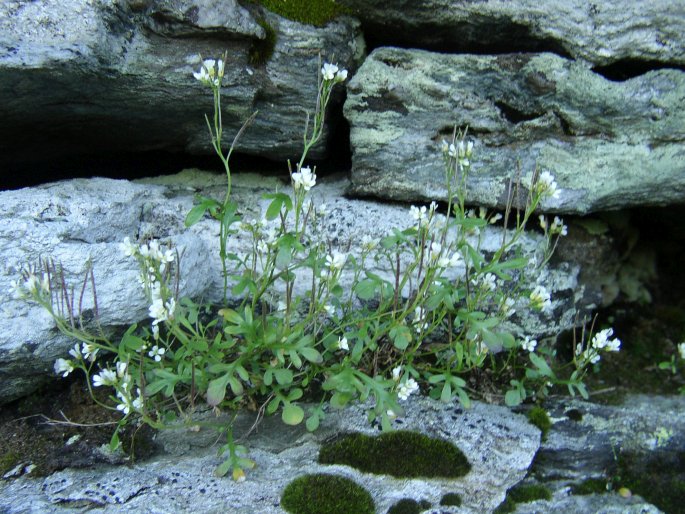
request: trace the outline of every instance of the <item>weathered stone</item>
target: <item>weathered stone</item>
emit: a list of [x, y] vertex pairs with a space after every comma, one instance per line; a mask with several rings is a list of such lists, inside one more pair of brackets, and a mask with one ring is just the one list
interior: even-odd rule
[[[280, 159], [300, 154], [306, 110], [314, 110], [320, 59], [333, 60], [353, 71], [364, 53], [358, 22], [350, 17], [340, 18], [321, 28], [296, 23], [267, 12], [248, 11], [233, 0], [176, 0], [133, 3], [134, 11], [124, 2], [109, 0], [71, 0], [67, 2], [50, 0], [40, 2], [3, 2], [0, 6], [0, 110], [3, 120], [0, 135], [3, 174], [26, 162], [48, 162], [55, 156], [161, 150], [214, 154], [203, 115], [212, 111], [212, 96], [209, 90], [194, 79], [191, 72], [200, 70], [200, 56], [216, 58], [226, 54], [226, 73], [223, 85], [224, 129], [227, 139], [232, 138], [246, 119], [257, 109], [260, 113], [237, 145], [242, 152]], [[255, 64], [252, 49], [266, 37], [265, 29], [256, 22], [260, 19], [274, 30], [276, 39], [272, 56], [262, 55], [265, 62]], [[325, 142], [312, 150], [312, 156], [321, 157], [328, 151]], [[342, 88], [332, 98], [332, 107], [341, 102]], [[327, 123], [324, 139], [330, 134]]]
[[685, 27], [685, 8], [680, 0], [661, 0], [649, 3], [636, 3], [630, 0], [588, 3], [582, 0], [551, 0], [541, 3], [535, 0], [519, 0], [515, 2], [499, 0], [474, 1], [432, 0], [339, 0], [340, 4], [350, 7], [362, 22], [369, 39], [385, 46], [392, 45], [473, 53], [495, 53], [519, 51], [554, 51], [596, 64], [608, 64], [620, 61], [657, 61], [663, 64], [685, 64], [685, 42], [682, 37]]
[[349, 85], [344, 111], [351, 126], [351, 143], [353, 150], [352, 193], [398, 200], [444, 200], [446, 196], [441, 150], [442, 141], [451, 135], [454, 127], [468, 127], [469, 137], [475, 141], [474, 160], [468, 184], [467, 203], [503, 208], [507, 203], [510, 181], [521, 183], [520, 194], [512, 190], [514, 203], [523, 205], [534, 169], [552, 172], [561, 190], [559, 199], [547, 199], [542, 205], [543, 211], [583, 214], [638, 205], [661, 205], [685, 201], [685, 160], [683, 154], [685, 111], [680, 107], [685, 90], [685, 71], [660, 70], [623, 82], [609, 82], [583, 65], [551, 54], [519, 54], [492, 56], [450, 55], [393, 48], [377, 48], [367, 59]]
[[[118, 246], [125, 237], [142, 241], [155, 238], [170, 242], [182, 252], [181, 295], [216, 303], [223, 301], [223, 284], [218, 247], [218, 225], [208, 217], [186, 231], [184, 224], [185, 215], [192, 208], [195, 193], [222, 198], [225, 185], [225, 176], [188, 170], [178, 175], [136, 182], [101, 179], [67, 181], [21, 190], [0, 193], [0, 201], [4, 207], [0, 236], [0, 251], [3, 267], [0, 273], [0, 294], [3, 298], [4, 314], [0, 321], [0, 404], [27, 394], [53, 375], [53, 360], [65, 354], [74, 343], [58, 333], [49, 315], [40, 307], [12, 297], [9, 291], [21, 268], [51, 257], [64, 268], [66, 281], [78, 291], [89, 261], [93, 265], [100, 323], [107, 331], [148, 318], [148, 306], [137, 281], [138, 270], [136, 261], [124, 257]], [[540, 337], [554, 335], [575, 325], [587, 311], [603, 303], [602, 284], [579, 282], [581, 267], [576, 261], [559, 258], [535, 274], [527, 274], [524, 287], [531, 289], [538, 284], [544, 285], [552, 295], [552, 311], [546, 314], [530, 311], [524, 298], [507, 326], [516, 333]], [[393, 227], [407, 228], [412, 222], [407, 207], [348, 199], [343, 196], [350, 181], [339, 177], [319, 184], [311, 192], [315, 202], [326, 203], [328, 212], [320, 227], [322, 236], [332, 247], [360, 255], [363, 234], [377, 239], [390, 233]], [[279, 179], [248, 174], [234, 176], [233, 196], [246, 220], [260, 219], [270, 201], [261, 199], [261, 194], [288, 189]], [[501, 244], [502, 227], [488, 226], [481, 234], [482, 253], [494, 252]], [[533, 258], [542, 241], [541, 234], [524, 234], [521, 240], [523, 255]], [[231, 241], [231, 250], [239, 254], [249, 254], [253, 244], [245, 232], [240, 231]], [[94, 314], [91, 287], [87, 285], [82, 307], [88, 317]], [[311, 281], [305, 277], [296, 283], [296, 293], [303, 293], [310, 287]], [[391, 281], [392, 277], [387, 269], [375, 265], [369, 269]], [[349, 288], [353, 273], [348, 269], [341, 278], [341, 286]], [[597, 252], [606, 252], [611, 239], [605, 238], [594, 247]], [[569, 256], [588, 253], [573, 251], [573, 232], [566, 243]], [[455, 268], [450, 276], [457, 278], [464, 269]], [[605, 271], [609, 281], [612, 270]]]
[[[491, 512], [503, 499], [506, 490], [524, 477], [539, 446], [539, 430], [506, 408], [475, 402], [470, 410], [422, 398], [414, 398], [406, 404], [406, 415], [394, 423], [397, 429], [418, 431], [428, 436], [450, 441], [465, 454], [471, 465], [471, 471], [460, 479], [405, 479], [360, 472], [349, 466], [317, 464], [317, 458], [321, 443], [337, 435], [355, 431], [371, 435], [380, 433], [368, 424], [365, 408], [360, 406], [329, 412], [318, 431], [309, 434], [301, 427], [286, 427], [276, 418], [267, 418], [246, 443], [257, 466], [249, 472], [244, 483], [235, 483], [229, 478], [215, 478], [211, 471], [222, 461], [216, 455], [216, 432], [208, 428], [200, 431], [163, 431], [157, 441], [167, 450], [150, 461], [134, 463], [131, 467], [99, 467], [89, 470], [68, 469], [54, 474], [42, 481], [22, 478], [0, 486], [0, 498], [8, 514], [23, 512], [27, 505], [39, 512], [74, 511], [87, 506], [94, 512], [218, 512], [279, 514], [285, 512], [279, 507], [281, 492], [292, 479], [308, 473], [333, 473], [352, 479], [370, 492], [376, 504], [377, 512], [386, 512], [391, 505], [401, 498], [425, 499], [437, 507], [443, 494], [458, 492], [463, 500], [462, 512], [473, 513]], [[234, 431], [236, 438], [248, 430], [255, 416], [244, 412], [239, 414]]]

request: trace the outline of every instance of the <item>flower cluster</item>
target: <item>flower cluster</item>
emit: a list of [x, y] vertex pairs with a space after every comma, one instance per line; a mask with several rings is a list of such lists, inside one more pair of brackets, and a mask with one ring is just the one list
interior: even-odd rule
[[546, 313], [550, 312], [552, 308], [551, 298], [549, 293], [545, 287], [539, 285], [534, 288], [529, 297], [529, 303], [532, 308], [540, 311]]
[[535, 187], [538, 193], [546, 197], [557, 199], [560, 197], [560, 190], [557, 185], [553, 175], [549, 171], [545, 171], [540, 174], [536, 183]]
[[557, 216], [555, 216], [551, 226], [548, 225], [548, 221], [544, 215], [540, 215], [539, 220], [541, 228], [547, 233], [549, 229], [550, 235], [556, 235], [565, 236], [568, 234], [567, 227], [563, 222], [563, 220]]
[[337, 65], [329, 63], [324, 63], [321, 71], [324, 81], [331, 81], [334, 83], [339, 83], [345, 81], [349, 72], [345, 69], [339, 69]]
[[202, 64], [199, 72], [193, 72], [193, 77], [204, 85], [212, 87], [220, 87], [224, 74], [224, 60], [205, 59]]
[[308, 167], [302, 167], [299, 172], [292, 173], [292, 179], [295, 190], [298, 190], [302, 189], [306, 192], [310, 191], [312, 187], [316, 186], [316, 174]]
[[581, 364], [588, 362], [592, 364], [599, 362], [600, 358], [600, 352], [617, 352], [620, 350], [621, 342], [618, 338], [610, 339], [613, 334], [613, 328], [607, 328], [595, 334], [587, 348], [583, 349], [583, 344], [578, 344], [575, 351], [577, 359], [579, 360]]
[[537, 340], [533, 339], [528, 336], [526, 336], [521, 342], [521, 349], [530, 353], [535, 351], [535, 349], [538, 343]]
[[50, 281], [48, 273], [42, 273], [40, 277], [32, 270], [27, 270], [22, 272], [22, 280], [12, 280], [9, 291], [12, 296], [18, 299], [30, 297], [35, 298], [42, 298], [50, 295]]
[[462, 139], [456, 145], [443, 140], [442, 149], [444, 154], [449, 157], [456, 160], [460, 167], [469, 167], [474, 145], [472, 141], [466, 141]]
[[418, 383], [412, 378], [409, 378], [405, 381], [399, 385], [397, 392], [398, 398], [401, 400], [407, 400], [411, 394], [418, 391], [419, 389]]

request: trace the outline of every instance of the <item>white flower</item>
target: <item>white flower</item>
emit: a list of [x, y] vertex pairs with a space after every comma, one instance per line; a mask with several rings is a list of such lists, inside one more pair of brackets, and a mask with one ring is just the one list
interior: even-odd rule
[[594, 336], [591, 342], [591, 347], [599, 351], [600, 350], [615, 352], [619, 351], [621, 343], [619, 339], [615, 338], [613, 339], [609, 339], [613, 334], [613, 328], [609, 328], [603, 330], [596, 334]]
[[153, 320], [153, 325], [156, 325], [161, 322], [173, 319], [176, 306], [176, 302], [173, 298], [164, 303], [162, 299], [157, 297], [149, 308], [149, 315]]
[[141, 412], [143, 407], [143, 401], [140, 388], [137, 388], [137, 398], [133, 401], [131, 405], [133, 409], [139, 412]]
[[365, 234], [362, 238], [362, 240], [361, 245], [364, 250], [370, 251], [374, 249], [378, 245], [378, 241], [370, 237], [369, 235]]
[[678, 351], [680, 355], [681, 359], [685, 360], [685, 342], [681, 342], [683, 343], [678, 344]]
[[96, 387], [105, 386], [109, 386], [114, 385], [117, 381], [117, 374], [113, 371], [108, 369], [104, 369], [100, 373], [93, 376], [93, 385]]
[[41, 284], [39, 280], [34, 273], [29, 274], [29, 275], [24, 283], [23, 288], [28, 291], [32, 295], [36, 295], [38, 292]]
[[438, 206], [438, 205], [435, 201], [431, 201], [430, 205], [429, 206], [429, 210], [431, 214], [435, 212], [437, 210]]
[[153, 338], [155, 341], [159, 340], [160, 331], [159, 329], [159, 325], [155, 324], [153, 324], [152, 327], [152, 332]]
[[24, 295], [23, 288], [23, 284], [20, 283], [19, 280], [13, 280], [10, 284], [9, 292], [12, 297], [16, 299], [21, 299]]
[[306, 191], [308, 191], [315, 186], [316, 182], [316, 174], [312, 173], [311, 169], [308, 167], [302, 167], [299, 172], [292, 173], [292, 179], [295, 190], [302, 188]]
[[497, 280], [495, 275], [491, 273], [487, 273], [486, 275], [482, 277], [481, 282], [482, 286], [485, 290], [494, 291], [497, 286]]
[[119, 378], [123, 378], [126, 374], [127, 369], [128, 365], [126, 362], [121, 362], [121, 361], [116, 363], [116, 371], [117, 375]]
[[398, 390], [398, 398], [401, 400], [407, 400], [410, 395], [415, 392], [419, 389], [417, 382], [412, 378], [408, 378], [405, 382], [401, 384]]
[[497, 213], [489, 219], [489, 223], [491, 224], [495, 224], [497, 222], [502, 219], [502, 215], [499, 213]]
[[547, 171], [543, 171], [538, 178], [537, 187], [538, 192], [546, 196], [551, 198], [558, 199], [560, 194], [560, 190], [558, 188], [553, 175]]
[[326, 256], [326, 266], [329, 267], [332, 271], [336, 270], [340, 270], [344, 267], [347, 257], [347, 255], [334, 250], [331, 255]]
[[416, 325], [415, 329], [417, 333], [419, 333], [429, 328], [430, 324], [424, 319], [425, 315], [425, 310], [421, 306], [417, 306], [415, 310], [414, 315], [414, 322]]
[[73, 348], [69, 350], [69, 354], [73, 357], [78, 360], [83, 360], [83, 356], [82, 356], [80, 347], [79, 346], [77, 342], [73, 347]]
[[220, 59], [216, 61], [212, 59], [208, 59], [203, 61], [201, 68], [199, 72], [194, 72], [193, 75], [196, 79], [205, 85], [216, 86], [216, 87], [220, 86], [224, 73], [224, 62]]
[[324, 309], [329, 316], [333, 316], [335, 313], [335, 307], [329, 304], [324, 305]]
[[337, 348], [346, 351], [350, 350], [349, 349], [348, 340], [344, 337], [339, 337], [337, 345]]
[[125, 237], [123, 242], [118, 245], [126, 257], [135, 256], [138, 251], [138, 246], [132, 243], [129, 237]]
[[423, 226], [427, 218], [427, 209], [425, 206], [417, 207], [413, 205], [410, 208], [410, 213], [413, 219], [418, 222], [419, 226]]
[[59, 358], [55, 361], [54, 368], [55, 373], [59, 375], [62, 374], [63, 377], [67, 377], [74, 369], [73, 364], [71, 361], [63, 359], [64, 358]]
[[84, 342], [81, 349], [84, 359], [90, 360], [92, 362], [94, 361], [99, 350], [94, 345], [90, 344]]
[[552, 224], [549, 231], [553, 234], [558, 234], [562, 236], [567, 236], [567, 226], [563, 224], [563, 220], [556, 216], [555, 216]]
[[429, 257], [431, 261], [435, 261], [438, 260], [442, 251], [442, 246], [437, 242], [432, 242], [430, 246], [430, 248]]
[[323, 217], [324, 216], [328, 213], [327, 209], [327, 205], [326, 203], [321, 203], [316, 211], [318, 215]]
[[529, 296], [530, 306], [535, 309], [539, 310], [543, 312], [549, 312], [552, 306], [551, 303], [551, 298], [549, 293], [544, 286], [536, 286]]
[[540, 216], [539, 214], [539, 220], [541, 228], [545, 231], [547, 230], [547, 225], [548, 227], [547, 221], [545, 216], [541, 214]]
[[348, 74], [348, 70], [344, 69], [340, 69], [342, 70], [337, 71], [335, 77], [335, 82], [337, 83], [344, 82], [347, 78]]
[[321, 71], [324, 81], [330, 81], [336, 79], [336, 74], [339, 70], [337, 65], [329, 63], [324, 63]]
[[166, 351], [165, 348], [162, 348], [156, 345], [152, 347], [152, 349], [147, 354], [157, 362], [161, 362], [162, 358]]
[[537, 340], [533, 339], [532, 339], [528, 336], [526, 336], [522, 342], [521, 340], [521, 348], [526, 351], [530, 352], [534, 352], [537, 345]]
[[458, 266], [461, 263], [462, 259], [460, 254], [455, 252], [451, 257], [443, 256], [438, 261], [438, 266], [443, 268], [454, 267]]
[[392, 373], [392, 379], [397, 382], [400, 378], [402, 370], [401, 366], [396, 366], [398, 367], [393, 368]]
[[130, 411], [132, 406], [130, 402], [130, 399], [126, 398], [123, 398], [121, 403], [116, 406], [116, 409], [120, 411], [125, 415], [128, 415]]

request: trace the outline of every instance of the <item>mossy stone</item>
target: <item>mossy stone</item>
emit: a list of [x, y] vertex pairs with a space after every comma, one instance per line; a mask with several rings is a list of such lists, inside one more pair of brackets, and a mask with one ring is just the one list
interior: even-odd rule
[[582, 421], [583, 417], [583, 415], [581, 411], [577, 409], [573, 408], [575, 409], [569, 409], [569, 410], [565, 412], [565, 414], [569, 419], [573, 421], [578, 422]]
[[405, 498], [397, 502], [391, 506], [387, 513], [388, 514], [419, 514], [423, 511], [431, 507], [430, 501], [422, 500], [418, 502], [412, 499]]
[[516, 503], [526, 503], [538, 500], [551, 500], [552, 496], [551, 492], [547, 487], [536, 484], [527, 484], [523, 485], [518, 485], [508, 490], [505, 499], [493, 512], [493, 514], [506, 514], [516, 511]]
[[375, 514], [375, 504], [369, 492], [355, 482], [347, 478], [330, 474], [311, 474], [299, 477], [288, 484], [283, 492], [281, 499], [281, 507], [291, 514]]
[[288, 19], [302, 23], [317, 26], [323, 26], [335, 18], [348, 12], [344, 7], [336, 3], [335, 0], [255, 0], [261, 5], [268, 10]]
[[546, 439], [548, 433], [551, 428], [552, 424], [548, 414], [544, 408], [536, 406], [528, 411], [527, 417], [530, 423], [534, 425], [540, 429], [542, 433], [542, 440]]
[[469, 472], [471, 466], [463, 453], [451, 442], [410, 431], [394, 431], [372, 437], [357, 433], [347, 434], [336, 440], [324, 444], [320, 450], [318, 462], [322, 464], [340, 464], [350, 466], [364, 472], [388, 475], [399, 478], [431, 478], [436, 477], [455, 478], [463, 476]]
[[19, 455], [14, 452], [10, 451], [0, 456], [0, 476], [5, 474], [13, 468], [19, 463], [20, 459]]
[[455, 493], [447, 493], [441, 498], [440, 505], [447, 506], [461, 506], [462, 502], [461, 494]]

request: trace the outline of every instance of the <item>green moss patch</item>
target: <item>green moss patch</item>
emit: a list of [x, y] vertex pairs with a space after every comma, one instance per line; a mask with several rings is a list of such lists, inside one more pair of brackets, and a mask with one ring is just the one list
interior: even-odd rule
[[571, 488], [571, 493], [575, 495], [579, 495], [600, 494], [607, 492], [607, 487], [608, 483], [606, 479], [596, 478], [590, 478], [578, 484], [573, 485]]
[[430, 501], [422, 500], [418, 502], [412, 499], [405, 498], [397, 502], [388, 510], [387, 514], [419, 514], [423, 511], [431, 507]]
[[551, 500], [552, 496], [551, 491], [547, 488], [541, 485], [533, 484], [518, 485], [508, 490], [505, 500], [494, 510], [494, 514], [506, 514], [516, 511], [516, 503], [526, 503], [538, 500]]
[[545, 409], [541, 407], [538, 406], [531, 408], [527, 415], [529, 422], [537, 427], [541, 430], [542, 434], [542, 440], [546, 439], [546, 437], [552, 425], [551, 421]]
[[462, 502], [461, 496], [457, 493], [447, 493], [441, 498], [440, 505], [447, 506], [461, 506]]
[[349, 12], [342, 6], [337, 4], [335, 0], [256, 0], [256, 2], [270, 11], [288, 19], [302, 23], [317, 26], [323, 26], [335, 18]]
[[362, 487], [353, 481], [344, 477], [328, 474], [311, 474], [302, 476], [294, 480], [286, 486], [281, 499], [281, 507], [291, 514], [375, 514], [375, 506], [371, 495]]
[[275, 29], [263, 18], [258, 18], [257, 22], [264, 30], [266, 35], [265, 39], [257, 40], [253, 43], [250, 49], [249, 54], [250, 63], [254, 65], [262, 65], [268, 62], [272, 56], [276, 45], [277, 37]]
[[319, 464], [341, 464], [350, 466], [364, 472], [389, 475], [399, 478], [412, 478], [421, 477], [426, 478], [441, 477], [456, 478], [465, 475], [471, 467], [465, 455], [453, 444], [444, 440], [432, 438], [416, 432], [404, 431], [395, 431], [372, 437], [357, 433], [346, 435], [334, 441], [323, 445], [319, 455]]

